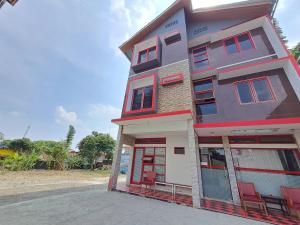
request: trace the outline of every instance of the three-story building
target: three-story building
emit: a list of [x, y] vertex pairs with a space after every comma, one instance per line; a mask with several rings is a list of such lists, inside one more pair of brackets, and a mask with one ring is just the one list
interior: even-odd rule
[[252, 0], [206, 8], [192, 9], [190, 0], [177, 0], [160, 15], [123, 44], [120, 48], [131, 63], [121, 118], [112, 120], [119, 128], [118, 136], [109, 188], [116, 189], [122, 146], [126, 145], [131, 147], [127, 185], [141, 184], [145, 171], [156, 171], [156, 181], [162, 184], [176, 184], [185, 187], [191, 187], [194, 207], [200, 207], [201, 198], [208, 198], [240, 203], [237, 181], [253, 182], [260, 193], [268, 195], [280, 196], [280, 186], [300, 187], [300, 101], [300, 70], [296, 62], [278, 36], [271, 21], [277, 0]]

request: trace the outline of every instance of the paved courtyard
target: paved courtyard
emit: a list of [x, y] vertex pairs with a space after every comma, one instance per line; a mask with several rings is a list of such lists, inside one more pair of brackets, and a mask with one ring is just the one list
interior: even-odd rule
[[116, 192], [106, 192], [106, 184], [102, 185], [93, 185], [81, 187], [62, 189], [50, 191], [30, 193], [14, 196], [6, 196], [0, 197], [0, 224], [3, 225], [83, 225], [147, 225], [153, 224], [158, 225], [199, 225], [203, 224], [210, 225], [228, 225], [249, 224], [253, 225], [266, 224], [241, 218], [213, 212], [178, 205]]

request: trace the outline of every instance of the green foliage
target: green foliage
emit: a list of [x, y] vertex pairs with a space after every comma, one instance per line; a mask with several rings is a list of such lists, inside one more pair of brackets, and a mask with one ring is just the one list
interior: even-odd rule
[[291, 53], [294, 57], [298, 63], [299, 66], [300, 64], [300, 41], [295, 47], [291, 49]]
[[13, 171], [25, 170], [29, 170], [33, 168], [35, 164], [38, 159], [38, 157], [35, 153], [29, 154], [20, 154], [18, 153], [13, 156], [9, 156], [2, 160], [1, 161], [1, 166], [5, 169]]
[[33, 148], [33, 144], [30, 139], [26, 138], [21, 138], [23, 139], [16, 139], [8, 141], [9, 140], [4, 141], [4, 142], [8, 147], [9, 148], [14, 150], [20, 153], [29, 153], [31, 152]]
[[108, 155], [112, 153], [115, 146], [115, 142], [113, 138], [108, 134], [104, 134], [93, 131], [91, 135], [89, 135], [82, 139], [78, 145], [78, 147], [80, 151], [80, 155], [86, 159], [89, 163], [90, 164], [90, 168], [93, 169], [93, 166], [97, 157], [103, 155], [107, 156]]
[[66, 158], [66, 164], [67, 162], [68, 169], [84, 169], [88, 168], [89, 164], [84, 158], [79, 155], [75, 155], [77, 156], [68, 156], [67, 160]]
[[64, 163], [67, 158], [68, 154], [68, 151], [66, 147], [64, 142], [57, 142], [51, 141], [53, 142], [49, 142], [45, 147], [44, 145], [43, 152], [45, 153], [48, 166], [51, 169], [59, 170], [63, 170], [64, 168]]
[[72, 142], [74, 138], [75, 132], [76, 134], [75, 128], [71, 125], [70, 124], [69, 129], [67, 134], [66, 143], [67, 147], [70, 148], [72, 144]]

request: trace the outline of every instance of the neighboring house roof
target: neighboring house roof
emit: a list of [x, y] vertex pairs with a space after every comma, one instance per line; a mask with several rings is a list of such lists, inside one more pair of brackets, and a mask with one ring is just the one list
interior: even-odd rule
[[0, 144], [0, 149], [4, 149], [8, 148], [5, 144], [1, 143]]
[[[120, 46], [121, 51], [126, 54], [131, 49], [133, 45], [143, 40], [146, 35], [158, 27], [176, 12], [184, 7], [188, 20], [197, 20], [205, 18], [218, 18], [231, 17], [229, 18], [238, 17], [246, 17], [252, 15], [257, 17], [265, 15], [273, 15], [275, 9], [277, 4], [278, 0], [249, 0], [235, 3], [220, 5], [212, 7], [200, 8], [193, 10], [191, 0], [177, 0], [163, 12], [140, 30], [129, 39]], [[235, 13], [232, 9], [236, 9]]]

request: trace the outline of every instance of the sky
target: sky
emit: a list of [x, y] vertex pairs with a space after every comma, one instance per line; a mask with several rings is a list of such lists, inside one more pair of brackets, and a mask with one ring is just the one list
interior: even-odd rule
[[[110, 122], [111, 119], [120, 117], [123, 100], [128, 76], [129, 62], [118, 48], [122, 43], [168, 7], [175, 0], [101, 0], [21, 0], [12, 8], [8, 3], [2, 7], [0, 13], [0, 132], [4, 134], [5, 139], [22, 138], [27, 127], [31, 127], [26, 137], [35, 140], [64, 140], [70, 123], [76, 128], [76, 131], [73, 147], [85, 136], [89, 134], [94, 130], [104, 133], [109, 133], [116, 139], [118, 127]], [[294, 46], [300, 39], [300, 33], [299, 29], [300, 15], [298, 11], [300, 7], [300, 0], [280, 0], [275, 16], [279, 21], [282, 28], [289, 41], [289, 46]], [[193, 0], [194, 7], [205, 7], [212, 3], [216, 4], [234, 2], [229, 0]]]

